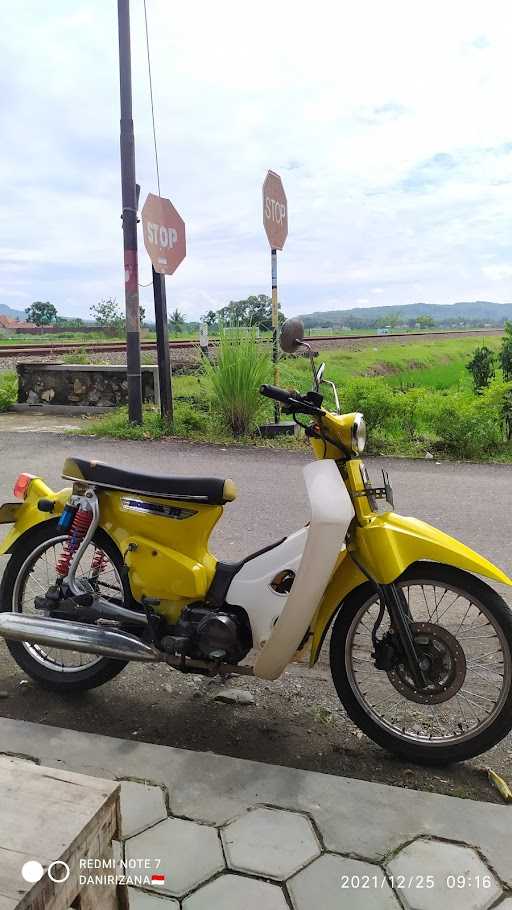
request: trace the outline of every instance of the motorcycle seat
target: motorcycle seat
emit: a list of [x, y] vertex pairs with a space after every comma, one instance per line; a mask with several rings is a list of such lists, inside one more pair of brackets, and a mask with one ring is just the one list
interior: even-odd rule
[[134, 472], [121, 467], [115, 467], [96, 460], [89, 460], [76, 457], [70, 457], [65, 460], [62, 472], [63, 478], [77, 482], [84, 482], [100, 487], [177, 500], [184, 500], [219, 505], [235, 500], [237, 493], [236, 486], [232, 480], [212, 477], [191, 477], [171, 475], [158, 476]]

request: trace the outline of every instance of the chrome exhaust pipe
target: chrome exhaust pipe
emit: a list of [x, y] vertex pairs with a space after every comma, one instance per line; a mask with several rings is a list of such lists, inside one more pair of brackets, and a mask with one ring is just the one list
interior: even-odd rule
[[42, 645], [130, 661], [159, 662], [162, 658], [158, 650], [129, 633], [95, 625], [44, 617], [25, 616], [19, 613], [0, 613], [0, 637], [7, 639]]

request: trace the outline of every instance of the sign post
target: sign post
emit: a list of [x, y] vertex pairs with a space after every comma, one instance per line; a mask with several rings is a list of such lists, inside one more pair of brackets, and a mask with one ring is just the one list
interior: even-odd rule
[[[277, 274], [277, 250], [283, 249], [288, 233], [288, 209], [286, 196], [280, 176], [269, 169], [263, 185], [263, 223], [271, 249], [272, 312], [274, 384], [279, 386], [279, 378], [278, 307]], [[280, 420], [280, 411], [279, 404], [275, 401], [274, 408], [274, 419], [277, 424]]]
[[186, 240], [185, 223], [170, 201], [171, 200], [150, 193], [145, 202], [142, 212], [143, 233], [145, 246], [152, 262], [152, 268], [157, 344], [157, 355], [159, 376], [161, 411], [162, 418], [168, 422], [172, 422], [173, 416], [172, 387], [172, 369], [170, 360], [165, 279], [166, 274], [173, 274], [186, 255]]

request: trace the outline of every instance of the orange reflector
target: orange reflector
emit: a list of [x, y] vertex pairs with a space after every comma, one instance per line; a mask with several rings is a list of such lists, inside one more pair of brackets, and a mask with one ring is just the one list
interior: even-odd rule
[[35, 475], [32, 475], [28, 473], [21, 473], [16, 480], [14, 485], [13, 492], [15, 497], [22, 499], [26, 498], [31, 481], [35, 479]]

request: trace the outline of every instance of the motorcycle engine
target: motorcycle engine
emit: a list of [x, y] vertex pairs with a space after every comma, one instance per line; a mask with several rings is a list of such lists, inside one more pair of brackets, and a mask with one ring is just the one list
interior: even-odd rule
[[214, 610], [198, 604], [189, 606], [184, 609], [178, 622], [162, 640], [161, 645], [168, 653], [185, 655], [197, 659], [217, 660], [235, 664], [244, 658], [252, 646], [252, 637], [247, 616], [242, 609], [234, 607], [227, 610]]

